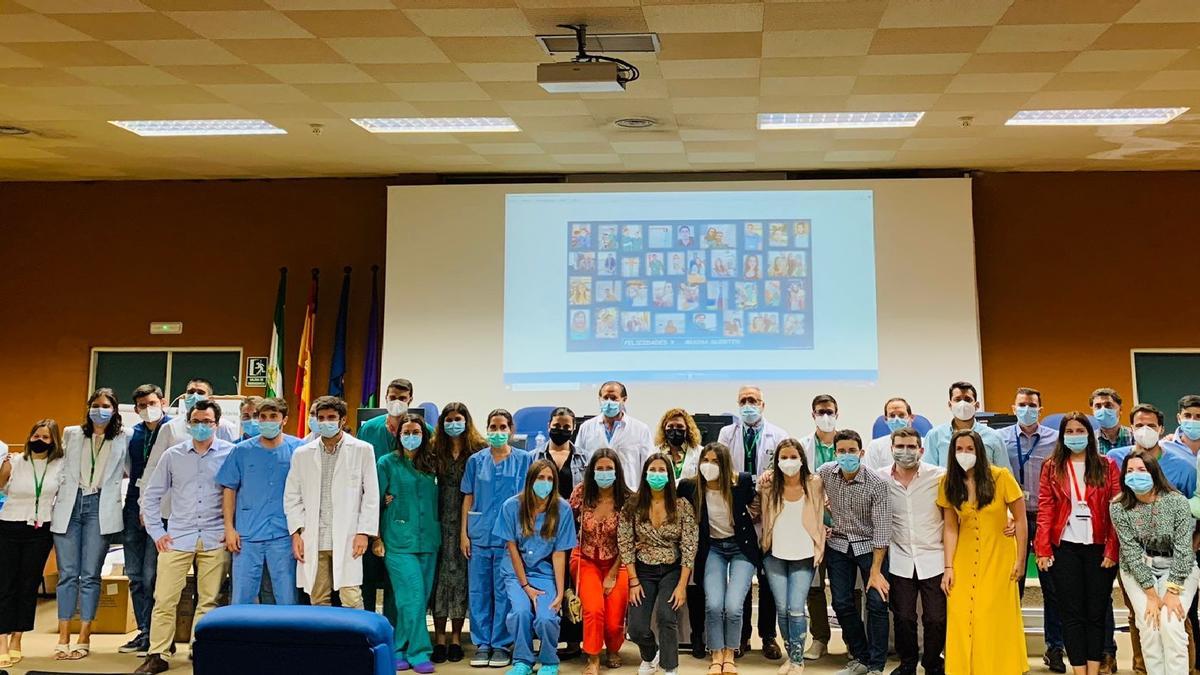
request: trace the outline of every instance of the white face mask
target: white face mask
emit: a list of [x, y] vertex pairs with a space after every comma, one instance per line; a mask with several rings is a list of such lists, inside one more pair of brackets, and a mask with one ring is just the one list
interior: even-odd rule
[[1136, 444], [1140, 447], [1147, 450], [1156, 446], [1160, 439], [1160, 434], [1158, 430], [1152, 427], [1145, 426], [1134, 429], [1133, 434]]
[[799, 473], [803, 463], [801, 459], [796, 458], [794, 459], [784, 459], [777, 462], [780, 469], [786, 476], [793, 476]]
[[817, 428], [822, 432], [828, 433], [834, 431], [836, 427], [836, 415], [825, 414], [816, 416], [815, 421]]
[[961, 421], [969, 421], [974, 419], [976, 409], [974, 402], [964, 401], [956, 401], [951, 406], [951, 411], [955, 418]]
[[396, 399], [386, 401], [386, 406], [388, 415], [394, 417], [398, 417], [405, 414], [408, 409], [408, 405], [406, 402]]
[[958, 463], [964, 471], [971, 471], [975, 466], [977, 462], [977, 455], [973, 452], [958, 452], [955, 456]]
[[713, 481], [717, 479], [720, 473], [719, 465], [715, 463], [702, 463], [699, 467], [699, 471], [706, 481]]
[[151, 405], [137, 412], [139, 416], [144, 422], [155, 422], [162, 418], [163, 414], [161, 406], [155, 405]]

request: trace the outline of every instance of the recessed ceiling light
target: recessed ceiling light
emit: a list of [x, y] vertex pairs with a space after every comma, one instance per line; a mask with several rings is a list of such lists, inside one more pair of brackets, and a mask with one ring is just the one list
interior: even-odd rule
[[913, 127], [923, 118], [924, 112], [816, 112], [812, 113], [758, 113], [758, 129], [763, 130], [863, 128]]
[[142, 136], [214, 136], [237, 135], [270, 135], [287, 134], [285, 130], [260, 119], [214, 119], [212, 120], [125, 120], [109, 121], [109, 123]]
[[31, 133], [29, 129], [11, 125], [0, 125], [0, 135], [16, 136], [25, 135]]
[[1140, 125], [1165, 124], [1188, 110], [1187, 106], [1173, 108], [1117, 108], [1042, 110], [1021, 110], [1007, 120], [1006, 125], [1056, 126], [1061, 125]]
[[507, 117], [446, 117], [442, 118], [352, 118], [352, 122], [372, 133], [457, 133], [480, 132], [517, 132], [521, 130], [512, 119]]
[[655, 119], [646, 117], [629, 117], [615, 120], [614, 125], [621, 128], [630, 129], [644, 129], [656, 126], [657, 122]]

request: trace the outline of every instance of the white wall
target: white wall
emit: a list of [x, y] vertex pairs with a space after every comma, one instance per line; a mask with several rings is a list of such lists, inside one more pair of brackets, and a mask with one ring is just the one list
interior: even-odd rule
[[[527, 405], [568, 405], [579, 414], [596, 413], [596, 387], [589, 384], [575, 391], [512, 391], [505, 386], [502, 373], [505, 194], [528, 192], [557, 192], [854, 189], [874, 189], [879, 358], [879, 381], [872, 384], [837, 382], [765, 382], [766, 416], [795, 435], [811, 433], [810, 400], [817, 393], [832, 393], [840, 403], [843, 427], [855, 428], [867, 436], [887, 397], [903, 396], [935, 423], [948, 419], [946, 387], [959, 379], [975, 382], [982, 392], [970, 182], [969, 178], [847, 181], [762, 181], [695, 183], [407, 186], [389, 188], [386, 287], [382, 371], [384, 384], [394, 376], [413, 379], [418, 401], [465, 401], [478, 418], [495, 406], [514, 410]], [[630, 383], [629, 413], [654, 425], [665, 409], [680, 405], [694, 412], [723, 412], [735, 408], [736, 381], [673, 383]], [[529, 264], [538, 264], [537, 252], [532, 252]]]

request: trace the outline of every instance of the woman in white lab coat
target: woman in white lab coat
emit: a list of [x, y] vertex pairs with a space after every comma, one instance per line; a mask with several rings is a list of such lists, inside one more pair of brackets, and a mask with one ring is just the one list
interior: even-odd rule
[[684, 408], [674, 408], [665, 412], [660, 420], [656, 430], [655, 443], [657, 451], [665, 454], [672, 459], [673, 469], [677, 481], [692, 479], [697, 475], [701, 441], [701, 434], [693, 418]]
[[[298, 561], [297, 585], [305, 589], [314, 605], [329, 604], [332, 591], [337, 590], [343, 606], [361, 608], [362, 556], [366, 549], [368, 536], [377, 536], [379, 523], [379, 493], [374, 451], [370, 444], [346, 434], [342, 429], [346, 411], [345, 403], [334, 397], [321, 397], [317, 402], [318, 438], [296, 449], [285, 486], [284, 505], [289, 531], [293, 533], [293, 547]], [[331, 527], [332, 533], [329, 555], [322, 555], [320, 542], [322, 453], [337, 452], [334, 465]]]

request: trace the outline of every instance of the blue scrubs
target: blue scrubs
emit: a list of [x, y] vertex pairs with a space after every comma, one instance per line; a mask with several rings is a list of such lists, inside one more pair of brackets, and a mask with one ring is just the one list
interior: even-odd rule
[[241, 537], [241, 552], [233, 554], [232, 575], [232, 604], [252, 604], [259, 597], [264, 565], [269, 572], [275, 603], [279, 605], [296, 605], [296, 566], [283, 505], [284, 489], [294, 450], [304, 444], [301, 439], [285, 434], [282, 444], [270, 450], [261, 444], [261, 435], [245, 440], [235, 446], [216, 476], [216, 481], [222, 486], [236, 491], [236, 509], [234, 525]]
[[492, 533], [503, 502], [520, 493], [524, 486], [526, 474], [532, 461], [530, 453], [512, 447], [509, 456], [497, 464], [493, 459], [490, 449], [480, 450], [468, 458], [460, 488], [464, 494], [473, 495], [474, 503], [467, 515], [467, 534], [471, 544], [471, 555], [468, 562], [468, 593], [471, 639], [477, 649], [508, 648], [512, 641], [505, 624], [509, 603], [498, 573], [503, 560], [508, 558], [504, 540]]
[[549, 540], [540, 535], [546, 513], [536, 515], [532, 534], [526, 537], [522, 532], [519, 513], [519, 497], [512, 497], [504, 502], [494, 528], [494, 535], [506, 542], [515, 542], [521, 556], [527, 582], [542, 593], [537, 598], [535, 609], [515, 573], [511, 557], [506, 554], [501, 564], [501, 574], [510, 605], [506, 620], [506, 627], [513, 638], [514, 660], [530, 666], [534, 665], [533, 638], [540, 639], [540, 651], [536, 658], [543, 665], [557, 665], [559, 661], [557, 651], [560, 629], [560, 616], [549, 607], [557, 593], [552, 557], [555, 552], [572, 550], [577, 543], [572, 511], [566, 501], [555, 495], [551, 508], [558, 508], [558, 522], [556, 534]]

